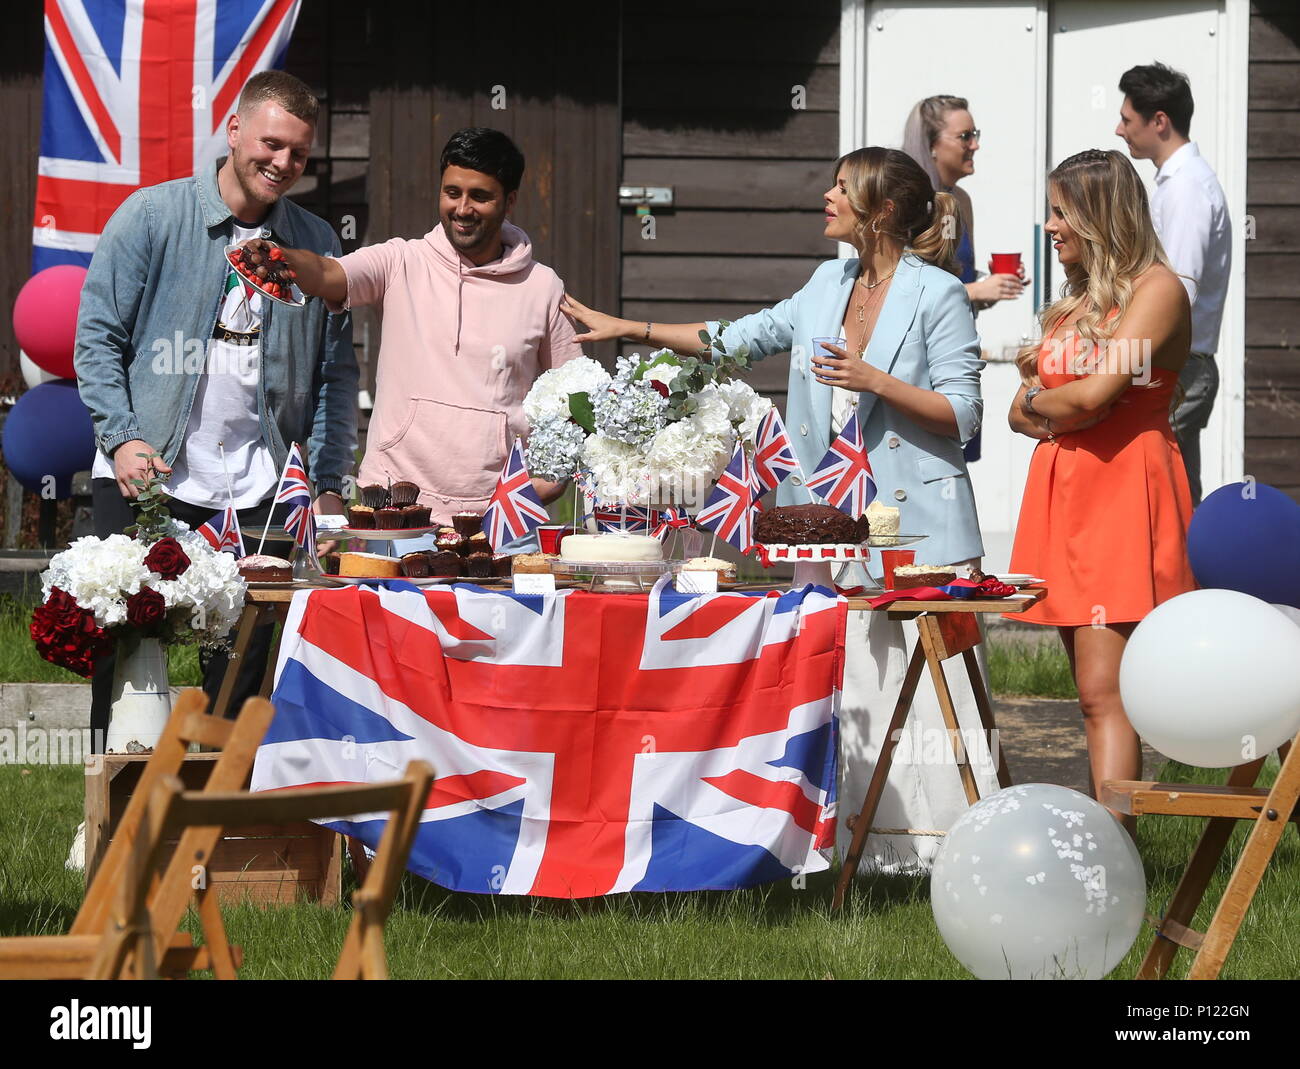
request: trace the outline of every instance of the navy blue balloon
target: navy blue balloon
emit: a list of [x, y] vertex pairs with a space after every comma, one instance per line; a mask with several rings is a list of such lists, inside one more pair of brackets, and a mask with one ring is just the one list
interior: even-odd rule
[[91, 416], [79, 396], [76, 383], [70, 380], [56, 380], [41, 384], [27, 391], [18, 401], [5, 420], [2, 441], [5, 465], [26, 489], [37, 494], [46, 493], [52, 475], [55, 497], [64, 498], [71, 496], [71, 480], [74, 473], [90, 470], [96, 450]]
[[1188, 555], [1195, 578], [1202, 588], [1232, 589], [1269, 602], [1300, 607], [1300, 506], [1283, 492], [1261, 483], [1233, 483], [1221, 487], [1204, 499], [1193, 515], [1188, 532]]

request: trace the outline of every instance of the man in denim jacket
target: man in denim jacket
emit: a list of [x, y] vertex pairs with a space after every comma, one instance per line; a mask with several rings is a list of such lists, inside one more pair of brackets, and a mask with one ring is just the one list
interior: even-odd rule
[[[290, 443], [305, 443], [308, 467], [318, 495], [315, 512], [341, 514], [343, 480], [351, 475], [356, 444], [358, 375], [348, 315], [330, 315], [317, 299], [300, 308], [277, 304], [244, 282], [224, 259], [225, 246], [256, 235], [338, 256], [341, 246], [328, 224], [282, 197], [302, 174], [312, 144], [319, 104], [306, 85], [284, 72], [265, 71], [248, 80], [226, 131], [231, 155], [187, 178], [135, 191], [106, 225], [87, 275], [79, 311], [75, 363], [81, 397], [91, 412], [99, 451], [91, 473], [96, 535], [103, 537], [133, 523], [129, 501], [151, 469], [166, 479], [172, 515], [196, 528], [234, 500], [246, 538], [258, 533], [267, 519]], [[267, 627], [242, 667], [234, 708], [257, 689], [271, 633]], [[101, 663], [96, 677], [91, 728], [107, 726], [112, 665]], [[214, 697], [226, 664], [224, 655], [205, 663], [205, 689]]]

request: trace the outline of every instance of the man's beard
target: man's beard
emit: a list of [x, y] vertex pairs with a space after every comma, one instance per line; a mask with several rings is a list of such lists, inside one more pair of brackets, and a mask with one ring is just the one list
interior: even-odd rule
[[500, 222], [494, 228], [480, 218], [474, 229], [468, 234], [459, 233], [455, 228], [456, 220], [453, 216], [443, 220], [444, 231], [453, 246], [462, 253], [470, 253], [488, 247], [500, 229]]
[[[258, 165], [248, 160], [240, 160], [237, 155], [233, 161], [232, 171], [245, 197], [255, 203], [266, 205], [274, 205], [294, 183], [287, 181], [283, 182], [281, 190], [270, 191], [259, 185], [260, 169]], [[252, 177], [248, 175], [246, 168], [251, 169]]]

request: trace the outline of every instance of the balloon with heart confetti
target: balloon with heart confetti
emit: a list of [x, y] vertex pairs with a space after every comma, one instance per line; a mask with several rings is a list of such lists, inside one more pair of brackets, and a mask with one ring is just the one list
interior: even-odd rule
[[1045, 783], [1009, 787], [969, 808], [950, 828], [934, 863], [931, 879], [932, 911], [941, 934], [951, 952], [980, 979], [1102, 978], [1124, 958], [1141, 928], [1146, 902], [1146, 883], [1142, 863], [1132, 839], [1100, 803], [1068, 788]]

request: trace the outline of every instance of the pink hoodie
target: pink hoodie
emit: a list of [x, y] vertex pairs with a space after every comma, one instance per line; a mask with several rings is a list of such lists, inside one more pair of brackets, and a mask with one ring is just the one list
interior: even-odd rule
[[348, 306], [382, 305], [382, 336], [376, 373], [376, 396], [359, 477], [362, 484], [409, 480], [421, 487], [420, 503], [430, 505], [434, 522], [449, 522], [452, 512], [485, 509], [515, 436], [528, 434], [521, 403], [539, 374], [582, 354], [571, 324], [558, 307], [565, 287], [553, 270], [533, 260], [530, 240], [520, 228], [504, 223], [502, 258], [478, 267], [453, 248], [440, 224], [419, 240], [396, 238], [340, 257], [348, 282]]

